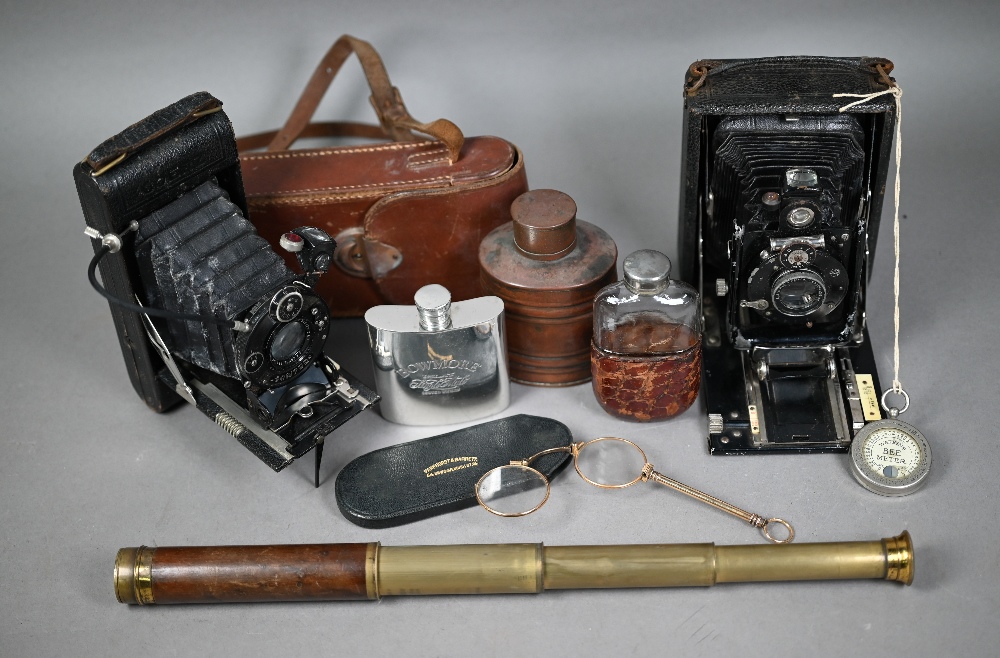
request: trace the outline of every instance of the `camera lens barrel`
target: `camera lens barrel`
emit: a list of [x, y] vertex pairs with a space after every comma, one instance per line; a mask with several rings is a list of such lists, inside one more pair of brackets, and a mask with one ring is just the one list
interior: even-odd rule
[[323, 351], [329, 330], [329, 310], [321, 298], [309, 286], [296, 282], [276, 291], [252, 309], [246, 323], [250, 325], [250, 331], [239, 335], [236, 342], [236, 354], [241, 374], [252, 386], [265, 389], [278, 387], [295, 378], [311, 365]]
[[840, 306], [846, 296], [849, 284], [846, 268], [835, 258], [805, 243], [794, 243], [784, 247], [779, 254], [769, 253], [749, 275], [746, 290], [748, 301], [747, 307], [763, 314], [770, 321], [800, 322], [828, 315]]
[[771, 291], [771, 302], [780, 313], [791, 316], [801, 316], [808, 315], [822, 306], [826, 299], [827, 289], [821, 276], [808, 270], [790, 270], [784, 272], [775, 278]]

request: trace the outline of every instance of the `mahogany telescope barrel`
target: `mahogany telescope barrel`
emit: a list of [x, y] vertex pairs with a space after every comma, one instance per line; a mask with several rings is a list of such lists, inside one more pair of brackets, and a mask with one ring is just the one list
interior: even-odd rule
[[913, 547], [908, 531], [897, 536], [876, 541], [722, 546], [711, 544], [629, 545], [545, 547], [541, 544], [502, 544], [384, 547], [377, 543], [250, 546], [123, 548], [117, 554], [114, 576], [116, 596], [121, 603], [140, 604], [376, 599], [392, 595], [535, 593], [548, 589], [563, 589], [710, 586], [718, 583], [808, 580], [881, 579], [911, 584], [913, 576]]

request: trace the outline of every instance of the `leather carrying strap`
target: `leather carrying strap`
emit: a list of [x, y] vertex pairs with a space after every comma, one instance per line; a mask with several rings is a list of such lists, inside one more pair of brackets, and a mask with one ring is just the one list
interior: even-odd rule
[[[451, 162], [457, 161], [464, 141], [463, 132], [453, 123], [444, 118], [428, 123], [417, 122], [408, 112], [397, 89], [392, 86], [381, 58], [370, 43], [345, 34], [333, 44], [316, 69], [284, 126], [275, 133], [264, 133], [241, 138], [238, 143], [240, 150], [260, 148], [267, 139], [266, 150], [271, 152], [285, 150], [300, 137], [335, 136], [354, 136], [386, 138], [401, 142], [416, 141], [415, 131], [442, 141], [448, 150]], [[370, 99], [382, 127], [346, 122], [322, 123], [309, 123], [319, 104], [342, 65], [352, 53], [357, 55], [372, 93]]]

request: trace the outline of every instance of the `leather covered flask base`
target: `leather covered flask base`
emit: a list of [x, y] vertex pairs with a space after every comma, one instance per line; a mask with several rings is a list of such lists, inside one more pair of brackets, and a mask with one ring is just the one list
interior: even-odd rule
[[[571, 445], [572, 434], [565, 425], [552, 419], [527, 415], [515, 415], [439, 435], [377, 450], [357, 458], [345, 466], [336, 479], [335, 492], [338, 505], [344, 516], [357, 525], [368, 528], [392, 527], [476, 505], [475, 485], [486, 472], [515, 460], [526, 459], [544, 450]], [[568, 452], [542, 456], [531, 464], [550, 480], [572, 459]]]

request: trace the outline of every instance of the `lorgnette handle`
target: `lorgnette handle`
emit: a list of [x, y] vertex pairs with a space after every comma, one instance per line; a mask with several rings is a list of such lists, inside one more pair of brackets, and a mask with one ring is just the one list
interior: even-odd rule
[[724, 582], [861, 579], [882, 579], [910, 584], [913, 577], [913, 547], [907, 531], [901, 535], [876, 541], [732, 546], [697, 544], [545, 547], [541, 544], [506, 544], [382, 547], [378, 543], [257, 546], [126, 548], [119, 550], [115, 566], [115, 589], [119, 602], [137, 604], [375, 599], [392, 595], [535, 593], [548, 589], [563, 589], [708, 586]]

